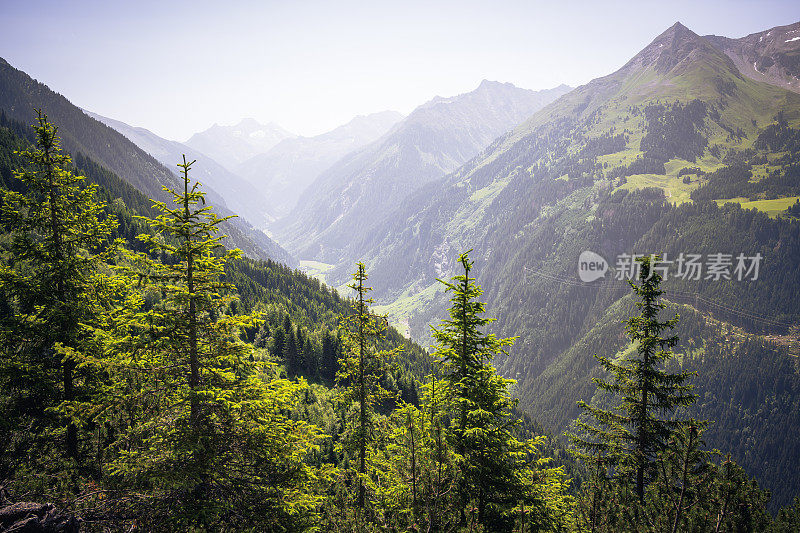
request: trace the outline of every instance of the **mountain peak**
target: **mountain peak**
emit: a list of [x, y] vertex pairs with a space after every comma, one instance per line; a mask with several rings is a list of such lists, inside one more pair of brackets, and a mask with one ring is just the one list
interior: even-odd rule
[[283, 139], [297, 136], [274, 123], [262, 124], [253, 118], [244, 118], [235, 125], [223, 125], [216, 123], [208, 129], [193, 135], [185, 144], [209, 156], [230, 170], [244, 161], [261, 153], [265, 153]]
[[473, 92], [488, 92], [506, 90], [510, 90], [519, 89], [513, 83], [509, 82], [502, 82], [485, 79], [484, 78], [479, 85]]
[[257, 120], [251, 117], [244, 117], [236, 126], [243, 127], [247, 127], [260, 128], [264, 126], [257, 121]]
[[644, 68], [653, 67], [659, 74], [666, 74], [680, 65], [688, 66], [704, 59], [713, 61], [720, 66], [724, 66], [739, 74], [732, 62], [722, 53], [707, 41], [679, 22], [676, 22], [656, 38], [624, 66], [622, 70], [638, 70]]
[[671, 32], [685, 32], [694, 33], [685, 26], [679, 21], [676, 21], [671, 27], [667, 29], [664, 33]]
[[513, 85], [509, 83], [502, 83], [502, 82], [485, 79], [483, 79], [480, 83], [477, 89], [484, 88], [499, 87], [509, 85]]

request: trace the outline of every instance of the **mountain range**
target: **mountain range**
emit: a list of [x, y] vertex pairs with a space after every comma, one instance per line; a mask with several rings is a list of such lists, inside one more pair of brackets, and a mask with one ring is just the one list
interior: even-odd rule
[[91, 117], [116, 130], [165, 166], [177, 174], [177, 162], [181, 161], [184, 154], [188, 160], [196, 160], [194, 177], [198, 181], [221, 194], [229, 208], [236, 213], [246, 218], [250, 223], [259, 228], [265, 227], [267, 222], [274, 220], [274, 215], [268, 210], [266, 197], [248, 181], [228, 170], [208, 156], [183, 143], [162, 138], [144, 128], [131, 126], [123, 122], [83, 110]]
[[245, 118], [235, 125], [229, 126], [215, 124], [206, 130], [193, 134], [184, 144], [196, 150], [209, 156], [230, 170], [248, 159], [265, 152], [284, 139], [297, 136], [274, 123], [264, 125], [251, 118]]
[[[453, 275], [458, 254], [472, 248], [478, 282], [485, 288], [484, 300], [497, 318], [493, 330], [499, 337], [518, 336], [514, 347], [498, 368], [518, 381], [514, 390], [531, 416], [560, 434], [578, 414], [577, 400], [597, 400], [591, 378], [600, 376], [593, 354], [617, 358], [629, 347], [619, 322], [631, 311], [630, 288], [613, 274], [592, 285], [577, 278], [578, 259], [583, 250], [598, 253], [612, 264], [623, 254], [660, 253], [672, 261], [681, 254], [763, 256], [760, 275], [757, 280], [669, 279], [664, 285], [671, 310], [681, 313], [679, 362], [703, 376], [694, 416], [717, 420], [708, 444], [732, 451], [736, 460], [772, 491], [775, 505], [785, 504], [800, 488], [800, 452], [795, 438], [777, 427], [800, 427], [800, 375], [797, 367], [800, 278], [800, 223], [785, 211], [800, 198], [800, 95], [784, 87], [792, 72], [778, 63], [771, 76], [758, 80], [740, 71], [735, 60], [710, 40], [677, 23], [632, 57], [621, 69], [564, 94], [472, 158], [445, 175], [446, 164], [398, 194], [396, 181], [378, 182], [371, 173], [354, 171], [364, 151], [349, 157], [320, 178], [290, 217], [295, 224], [276, 234], [302, 258], [324, 262], [325, 280], [335, 286], [345, 283], [357, 258], [365, 262], [379, 307], [423, 345], [430, 344], [429, 325], [446, 312], [447, 298], [436, 279]], [[782, 32], [767, 30], [795, 54], [800, 45]], [[356, 208], [364, 198], [371, 200], [370, 210]], [[370, 153], [379, 162], [380, 150]]]
[[[177, 179], [172, 169], [177, 160], [167, 168], [119, 132], [86, 114], [60, 94], [56, 93], [0, 58], [0, 108], [8, 118], [27, 124], [33, 123], [36, 109], [43, 109], [51, 120], [58, 125], [63, 148], [76, 159], [78, 155], [89, 158], [123, 179], [149, 198], [170, 202], [172, 198], [164, 192], [163, 187], [177, 187]], [[235, 218], [224, 225], [230, 244], [239, 248], [252, 257], [265, 259], [269, 258], [294, 265], [295, 259], [263, 232], [256, 229], [242, 218]], [[206, 185], [209, 203], [214, 205], [222, 215], [234, 214], [219, 193]], [[195, 171], [203, 164], [198, 162]]]
[[[516, 336], [514, 347], [496, 363], [503, 374], [517, 380], [513, 390], [523, 409], [558, 436], [578, 415], [577, 400], [603, 404], [591, 379], [602, 375], [592, 355], [619, 358], [631, 348], [620, 322], [637, 311], [618, 259], [637, 254], [660, 253], [672, 269], [664, 285], [665, 315], [680, 314], [675, 364], [698, 374], [693, 379], [698, 400], [690, 415], [716, 421], [706, 436], [709, 446], [726, 450], [773, 495], [774, 509], [800, 493], [800, 448], [796, 436], [800, 423], [800, 304], [800, 221], [792, 209], [800, 199], [800, 99], [797, 64], [800, 47], [800, 22], [737, 38], [698, 35], [677, 22], [614, 72], [574, 89], [564, 86], [537, 92], [487, 80], [471, 93], [428, 101], [403, 118], [390, 114], [366, 117], [317, 138], [299, 138], [275, 126], [246, 120], [234, 127], [215, 126], [185, 143], [220, 164], [208, 170], [209, 199], [225, 213], [232, 207], [215, 189], [255, 195], [279, 216], [269, 228], [297, 258], [314, 263], [331, 286], [343, 286], [358, 260], [365, 261], [380, 312], [425, 346], [430, 343], [429, 326], [445, 315], [448, 301], [437, 280], [454, 274], [457, 254], [470, 249], [487, 307], [497, 319], [490, 328], [499, 337]], [[0, 109], [9, 116], [30, 124], [33, 106], [45, 108], [59, 126], [66, 150], [96, 160], [148, 196], [163, 199], [161, 187], [174, 185], [174, 175], [140, 146], [166, 155], [178, 147], [131, 128], [136, 144], [75, 108], [65, 99], [0, 60]], [[240, 221], [228, 227], [232, 242], [250, 255], [290, 262], [295, 259], [264, 235]], [[728, 277], [705, 274], [694, 280], [675, 275], [681, 253], [730, 260]], [[606, 259], [611, 268], [600, 281], [586, 282], [577, 277], [579, 256], [588, 250]], [[736, 255], [761, 258], [756, 276], [739, 280], [732, 271]]]
[[306, 191], [293, 211], [273, 227], [278, 239], [299, 257], [327, 262], [338, 262], [347, 255], [358, 256], [360, 241], [367, 237], [371, 225], [415, 190], [453, 170], [476, 155], [494, 139], [519, 123], [536, 111], [571, 89], [564, 85], [545, 91], [532, 91], [518, 88], [509, 83], [484, 81], [474, 91], [449, 98], [438, 97], [420, 106], [381, 138], [344, 158], [320, 175]]
[[239, 175], [248, 180], [268, 199], [270, 211], [278, 217], [283, 217], [291, 211], [306, 188], [322, 173], [347, 154], [358, 149], [382, 136], [404, 116], [392, 110], [363, 116], [359, 116], [347, 123], [323, 134], [311, 137], [298, 136], [284, 139], [265, 153], [252, 157], [233, 168]]

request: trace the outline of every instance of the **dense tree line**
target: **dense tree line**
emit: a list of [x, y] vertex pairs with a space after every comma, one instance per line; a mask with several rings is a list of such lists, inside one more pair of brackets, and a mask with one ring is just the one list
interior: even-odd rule
[[661, 321], [659, 314], [666, 306], [662, 299], [661, 276], [654, 272], [650, 257], [640, 259], [641, 270], [637, 280], [629, 282], [634, 292], [638, 314], [628, 318], [626, 330], [632, 348], [618, 358], [595, 356], [608, 378], [594, 378], [598, 393], [591, 402], [579, 402], [585, 416], [577, 420], [570, 437], [585, 465], [592, 470], [592, 478], [583, 487], [577, 502], [576, 520], [579, 528], [588, 531], [682, 531], [784, 531], [798, 524], [800, 508], [786, 509], [774, 523], [767, 511], [768, 495], [728, 456], [720, 462], [718, 450], [707, 450], [702, 436], [712, 424], [708, 421], [680, 417], [697, 399], [691, 383], [694, 374], [675, 360], [672, 350], [679, 338], [672, 333], [679, 321], [679, 316]]
[[644, 107], [644, 115], [647, 122], [646, 134], [641, 140], [640, 149], [648, 157], [659, 160], [666, 161], [677, 158], [694, 161], [703, 153], [708, 143], [707, 139], [703, 133], [704, 122], [708, 112], [707, 103], [696, 99], [686, 103], [677, 102], [670, 104], [652, 104]]
[[639, 157], [627, 165], [615, 167], [606, 173], [606, 177], [614, 179], [639, 174], [650, 174], [665, 175], [666, 171], [663, 160], [645, 155]]
[[[285, 273], [249, 263], [222, 246], [221, 223], [189, 176], [193, 162], [183, 161], [182, 188], [168, 190], [173, 202], [154, 201], [149, 216], [139, 215], [141, 250], [127, 247], [115, 215], [101, 199], [99, 186], [74, 173], [68, 157], [62, 154], [54, 127], [40, 114], [36, 147], [20, 153], [19, 190], [3, 193], [3, 222], [6, 235], [2, 272], [2, 425], [11, 438], [3, 441], [0, 469], [7, 490], [18, 497], [55, 499], [82, 516], [88, 529], [134, 525], [150, 530], [379, 530], [427, 526], [440, 530], [464, 528], [506, 531], [524, 523], [529, 530], [562, 529], [573, 523], [568, 479], [539, 452], [544, 440], [528, 437], [513, 409], [508, 380], [497, 376], [490, 359], [508, 343], [480, 331], [487, 323], [466, 255], [460, 258], [466, 273], [446, 285], [454, 292], [452, 316], [438, 331], [439, 355], [424, 364], [397, 368], [389, 362], [400, 351], [383, 318], [369, 312], [364, 265], [357, 268], [353, 311], [341, 313], [336, 333], [323, 329], [319, 354], [306, 334], [341, 306], [339, 296], [302, 277], [287, 290]], [[309, 396], [305, 378], [288, 379], [282, 375], [327, 378], [335, 364], [334, 414], [341, 422], [340, 430], [329, 436], [296, 414]], [[253, 282], [249, 294], [269, 291], [280, 301], [297, 287], [309, 289], [297, 299], [308, 306], [296, 322], [283, 312], [279, 326], [262, 318], [278, 308], [255, 297], [242, 305], [232, 278]], [[418, 380], [404, 390], [397, 378], [414, 371]]]
[[[93, 180], [114, 181], [114, 175], [83, 161], [93, 179], [82, 178], [59, 148], [54, 129], [42, 115], [36, 130], [36, 149], [7, 127], [0, 129], [2, 163], [13, 169], [3, 197], [2, 346], [3, 429], [9, 437], [0, 447], [0, 475], [14, 495], [60, 500], [86, 518], [87, 528], [136, 524], [151, 529], [380, 530], [637, 530], [791, 529], [800, 508], [786, 509], [774, 523], [765, 510], [769, 497], [730, 460], [716, 462], [701, 442], [718, 426], [662, 416], [695, 399], [682, 384], [689, 374], [674, 366], [672, 337], [658, 336], [674, 322], [660, 323], [658, 277], [636, 286], [643, 316], [628, 320], [634, 351], [629, 366], [601, 358], [616, 381], [599, 381], [605, 390], [622, 393], [631, 406], [624, 416], [585, 404], [607, 428], [594, 433], [605, 461], [583, 460], [590, 479], [575, 493], [565, 471], [544, 454], [558, 449], [530, 432], [539, 428], [520, 416], [511, 393], [514, 382], [497, 374], [494, 358], [505, 364], [514, 339], [495, 338], [467, 253], [457, 259], [461, 271], [443, 286], [451, 294], [449, 318], [432, 330], [437, 344], [433, 357], [405, 341], [369, 310], [366, 268], [359, 264], [354, 278], [355, 300], [347, 301], [315, 280], [274, 263], [249, 260], [222, 247], [221, 220], [204, 202], [202, 191], [188, 178], [192, 163], [184, 161], [182, 188], [168, 191], [174, 202], [156, 202], [137, 215]], [[658, 191], [604, 194], [597, 217], [586, 221], [589, 239], [605, 234], [648, 245], [641, 218], [700, 217], [701, 225], [720, 218], [712, 206], [670, 207]], [[775, 233], [792, 254], [795, 226], [731, 209], [731, 235]], [[744, 389], [736, 378], [728, 385], [746, 406], [793, 396], [792, 368], [761, 367], [766, 376], [784, 376], [767, 395]], [[541, 184], [541, 193], [572, 203], [581, 201], [582, 187], [550, 180]], [[730, 372], [717, 364], [697, 388], [701, 408]], [[537, 229], [546, 240], [577, 221], [567, 209]], [[605, 306], [588, 300], [586, 308], [548, 317], [555, 324], [598, 314]], [[639, 375], [648, 375], [656, 401], [635, 401]], [[569, 346], [570, 338], [543, 333], [539, 338]], [[721, 422], [716, 441], [729, 437], [730, 423]], [[732, 438], [730, 450], [740, 455], [748, 451]], [[619, 288], [601, 295], [610, 302], [619, 298]], [[558, 266], [545, 251], [538, 261]], [[663, 415], [648, 418], [648, 408]]]

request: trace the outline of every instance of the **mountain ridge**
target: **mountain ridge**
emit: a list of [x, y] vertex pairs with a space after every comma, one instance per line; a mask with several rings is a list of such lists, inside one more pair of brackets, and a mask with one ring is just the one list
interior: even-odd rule
[[739, 38], [709, 35], [703, 37], [729, 56], [742, 74], [752, 79], [773, 84], [795, 92], [800, 92], [800, 21], [792, 24], [776, 27]]
[[[593, 359], [585, 336], [627, 292], [624, 282], [588, 286], [575, 276], [578, 256], [589, 249], [612, 261], [622, 253], [663, 253], [673, 259], [680, 253], [761, 253], [767, 265], [759, 280], [748, 283], [670, 280], [665, 286], [667, 298], [696, 293], [699, 314], [687, 315], [687, 329], [695, 331], [708, 316], [755, 334], [777, 333], [775, 322], [794, 324], [800, 315], [793, 295], [799, 294], [800, 222], [741, 209], [738, 202], [800, 197], [800, 171], [791, 163], [797, 156], [789, 141], [800, 127], [800, 95], [741, 74], [729, 56], [680, 24], [662, 33], [616, 71], [574, 89], [547, 106], [454, 171], [412, 193], [374, 225], [362, 244], [364, 260], [382, 311], [396, 324], [406, 324], [414, 340], [426, 344], [431, 320], [445, 312], [448, 301], [435, 280], [454, 274], [458, 253], [473, 248], [474, 274], [485, 290], [483, 299], [498, 317], [491, 330], [499, 337], [518, 336], [513, 349], [497, 366], [507, 377], [516, 378], [521, 405], [532, 413], [548, 413], [548, 420], [571, 420], [578, 397], [565, 397], [572, 383], [559, 383], [559, 394], [553, 388], [564, 356], [583, 365]], [[773, 453], [789, 465], [795, 450], [784, 435], [772, 434], [753, 448], [744, 442], [734, 413], [719, 401], [723, 391], [710, 392], [702, 408], [723, 417], [717, 435], [731, 440], [743, 465], [761, 473], [756, 456]], [[347, 265], [335, 265], [324, 273], [333, 286], [346, 281]], [[753, 424], [775, 424], [777, 414], [751, 412]], [[782, 367], [775, 379], [797, 382], [797, 368]], [[763, 483], [784, 495], [797, 491], [778, 485], [774, 476]], [[745, 375], [734, 386], [747, 387]], [[800, 402], [800, 391], [788, 401]]]
[[274, 218], [265, 208], [266, 200], [262, 194], [246, 180], [231, 172], [206, 155], [182, 143], [165, 139], [160, 137], [146, 128], [131, 126], [121, 121], [84, 110], [86, 114], [116, 130], [168, 168], [173, 169], [173, 173], [178, 174], [176, 164], [184, 154], [188, 160], [196, 160], [195, 171], [195, 178], [221, 195], [230, 209], [244, 217], [256, 227], [265, 227], [266, 223]]
[[238, 165], [234, 170], [256, 187], [269, 199], [269, 203], [277, 217], [284, 216], [294, 208], [300, 196], [318, 175], [349, 153], [360, 148], [384, 134], [404, 116], [394, 111], [385, 111], [366, 115], [360, 115], [352, 119], [347, 123], [322, 134], [311, 137], [300, 136], [283, 139], [265, 153], [257, 155]]
[[[12, 66], [4, 59], [0, 57], [0, 106], [8, 117], [27, 124], [34, 123], [35, 108], [42, 109], [57, 126], [63, 148], [74, 157], [80, 153], [102, 165], [150, 198], [168, 202], [173, 199], [164, 193], [163, 187], [175, 188], [177, 184], [175, 174], [116, 130], [89, 116], [75, 106], [65, 97]], [[295, 264], [295, 259], [264, 233], [254, 228], [244, 220], [234, 219], [225, 224], [225, 231], [229, 236], [229, 243], [241, 249], [246, 254], [259, 259], [271, 259], [291, 264]], [[208, 201], [223, 214], [233, 214], [221, 196], [211, 188], [206, 188]]]
[[537, 92], [518, 88], [512, 85], [485, 81], [474, 91], [447, 98], [437, 97], [418, 107], [383, 137], [344, 158], [318, 177], [294, 211], [276, 224], [275, 232], [283, 242], [299, 256], [327, 261], [340, 259], [348, 243], [357, 241], [350, 228], [358, 221], [358, 233], [363, 233], [383, 210], [402, 199], [422, 185], [438, 178], [474, 156], [495, 138], [517, 124], [532, 112], [564, 92], [564, 87]]

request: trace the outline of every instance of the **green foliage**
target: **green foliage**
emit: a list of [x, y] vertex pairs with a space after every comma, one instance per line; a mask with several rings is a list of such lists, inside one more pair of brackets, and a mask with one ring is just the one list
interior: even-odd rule
[[800, 497], [795, 497], [792, 506], [781, 509], [772, 526], [771, 531], [778, 533], [788, 533], [800, 530]]
[[644, 107], [644, 114], [647, 121], [647, 132], [641, 141], [640, 148], [648, 157], [663, 161], [667, 161], [673, 158], [695, 161], [704, 151], [709, 142], [702, 132], [707, 112], [707, 106], [703, 101], [695, 99], [685, 104], [678, 102], [668, 105], [652, 104]]
[[703, 450], [703, 429], [706, 424], [693, 422], [677, 430], [655, 459], [656, 465], [655, 475], [641, 500], [636, 493], [636, 488], [629, 479], [611, 480], [604, 475], [604, 470], [598, 463], [593, 480], [584, 487], [577, 502], [578, 531], [611, 532], [624, 531], [653, 532], [762, 531], [775, 527], [765, 509], [769, 495], [748, 478], [742, 469], [728, 458], [719, 465], [712, 460], [720, 452]]
[[[128, 188], [160, 201], [172, 202], [162, 187], [179, 187], [179, 181], [174, 173], [120, 133], [87, 115], [83, 110], [72, 104], [63, 96], [51, 90], [47, 86], [32, 79], [22, 71], [15, 69], [0, 57], [0, 107], [10, 121], [19, 121], [26, 124], [35, 118], [34, 108], [47, 109], [50, 116], [59, 126], [65, 151], [73, 155], [80, 167], [81, 158], [88, 158], [122, 179]], [[224, 225], [228, 247], [238, 247], [252, 257], [263, 259], [272, 258], [288, 263], [293, 261], [289, 254], [263, 233], [240, 219], [234, 219]], [[207, 200], [221, 212], [226, 212], [225, 203], [222, 197], [214, 191], [209, 191]], [[136, 207], [132, 201], [130, 208]]]
[[691, 386], [684, 384], [690, 373], [685, 371], [670, 372], [669, 365], [673, 357], [670, 349], [678, 343], [677, 336], [661, 337], [662, 332], [676, 327], [678, 317], [660, 323], [658, 313], [666, 306], [659, 301], [661, 279], [648, 256], [640, 260], [640, 285], [629, 282], [640, 300], [636, 302], [641, 314], [627, 320], [628, 338], [635, 343], [635, 356], [623, 355], [620, 362], [597, 356], [603, 368], [614, 376], [613, 383], [595, 377], [598, 389], [619, 395], [619, 405], [611, 411], [579, 401], [583, 410], [595, 420], [595, 425], [579, 419], [575, 424], [577, 431], [570, 436], [586, 466], [592, 470], [592, 478], [583, 487], [576, 503], [576, 517], [579, 530], [594, 531], [680, 532], [687, 531], [764, 531], [772, 523], [766, 509], [770, 494], [761, 490], [729, 457], [719, 466], [711, 459], [720, 452], [704, 450], [703, 434], [709, 425], [707, 421], [677, 420], [670, 416], [675, 409], [689, 407], [696, 399]]
[[[448, 436], [458, 458], [461, 526], [468, 525], [464, 507], [474, 504], [476, 513], [470, 518], [481, 526], [493, 531], [510, 530], [514, 522], [514, 509], [518, 505], [529, 514], [536, 510], [531, 526], [543, 527], [559, 520], [557, 509], [564, 504], [564, 493], [558, 491], [545, 497], [547, 487], [564, 482], [559, 469], [547, 470], [542, 462], [538, 462], [536, 449], [541, 445], [541, 440], [530, 439], [521, 441], [516, 436], [520, 421], [511, 415], [516, 402], [510, 396], [507, 389], [514, 382], [498, 375], [491, 360], [513, 343], [513, 339], [499, 339], [482, 331], [492, 320], [483, 316], [485, 305], [477, 299], [483, 292], [469, 275], [473, 265], [466, 252], [458, 258], [464, 273], [442, 282], [448, 292], [452, 292], [450, 318], [432, 331], [437, 344], [435, 355], [441, 363], [445, 390], [449, 400], [450, 422]], [[565, 517], [570, 513], [563, 508]]]
[[[357, 252], [370, 265], [374, 286], [390, 308], [393, 298], [414, 305], [404, 309], [412, 337], [423, 341], [448, 304], [441, 295], [416, 300], [409, 296], [455, 267], [451, 253], [474, 245], [482, 259], [474, 271], [498, 320], [490, 329], [500, 337], [519, 336], [508, 356], [495, 361], [501, 374], [519, 380], [514, 389], [522, 407], [559, 434], [575, 416], [576, 400], [592, 394], [588, 378], [592, 353], [614, 354], [624, 339], [612, 324], [628, 287], [609, 279], [582, 285], [575, 277], [575, 261], [583, 250], [593, 250], [611, 262], [620, 254], [653, 250], [674, 261], [679, 253], [763, 255], [760, 279], [744, 282], [683, 281], [672, 278], [664, 284], [667, 298], [696, 306], [691, 329], [712, 318], [744, 329], [740, 334], [787, 335], [798, 319], [800, 226], [790, 219], [770, 220], [762, 213], [730, 205], [718, 207], [712, 200], [753, 196], [758, 199], [798, 196], [797, 151], [798, 95], [742, 77], [726, 56], [692, 35], [685, 50], [659, 48], [658, 56], [670, 56], [670, 70], [657, 70], [638, 63], [649, 51], [618, 72], [574, 90], [441, 181], [422, 187], [368, 231], [373, 234]], [[759, 347], [770, 339], [739, 345], [718, 332], [718, 326], [704, 327], [708, 340], [694, 334], [692, 352], [708, 345], [724, 372], [697, 353], [687, 356], [689, 368], [706, 372], [704, 398], [690, 413], [719, 421], [705, 434], [711, 445], [726, 450], [773, 495], [772, 506], [789, 503], [798, 486], [797, 448], [786, 431], [798, 400], [796, 364], [783, 364], [797, 347], [794, 333], [773, 350]], [[663, 176], [636, 174], [622, 190], [613, 169], [630, 169], [642, 172], [664, 172]], [[682, 169], [698, 170], [685, 185], [678, 176]], [[339, 282], [339, 266], [326, 272], [326, 277]], [[742, 392], [732, 404], [726, 386]], [[760, 372], [757, 385], [751, 376], [741, 367]], [[732, 170], [744, 163], [750, 176]], [[699, 295], [697, 299], [677, 295], [677, 291]], [[655, 184], [660, 190], [642, 190]]]
[[595, 356], [605, 370], [613, 376], [613, 381], [595, 378], [598, 388], [616, 395], [620, 403], [612, 411], [580, 401], [581, 406], [595, 423], [579, 420], [576, 424], [577, 433], [570, 434], [570, 439], [582, 452], [581, 456], [586, 460], [596, 459], [622, 476], [634, 475], [637, 495], [643, 501], [646, 483], [655, 476], [655, 457], [675, 430], [686, 423], [670, 417], [675, 409], [692, 404], [696, 398], [691, 392], [691, 386], [684, 383], [691, 373], [685, 372], [671, 373], [662, 367], [674, 357], [671, 349], [677, 342], [676, 336], [662, 337], [663, 331], [673, 329], [678, 321], [678, 316], [663, 322], [659, 321], [658, 314], [666, 305], [659, 300], [663, 292], [659, 287], [662, 278], [649, 256], [639, 258], [639, 285], [628, 281], [640, 300], [636, 302], [641, 314], [627, 320], [627, 333], [636, 350], [618, 362], [605, 357]]
[[[697, 421], [684, 425], [657, 417], [648, 419], [649, 449], [648, 485], [642, 499], [629, 478], [609, 478], [600, 467], [574, 502], [564, 468], [546, 456], [561, 454], [557, 444], [532, 435], [543, 430], [516, 408], [517, 384], [498, 375], [492, 360], [512, 345], [484, 331], [492, 328], [466, 253], [458, 259], [465, 273], [444, 284], [452, 295], [449, 318], [433, 330], [438, 346], [433, 359], [370, 313], [363, 263], [353, 278], [357, 299], [349, 302], [315, 280], [274, 262], [250, 260], [222, 247], [219, 219], [189, 179], [191, 163], [183, 162], [183, 190], [167, 192], [175, 202], [143, 206], [140, 195], [88, 157], [78, 161], [89, 180], [73, 177], [69, 159], [54, 157], [15, 179], [5, 169], [17, 168], [26, 157], [46, 161], [42, 151], [14, 155], [28, 143], [17, 125], [0, 115], [0, 178], [10, 191], [3, 194], [2, 279], [2, 418], [0, 428], [12, 437], [0, 443], [0, 474], [18, 493], [64, 500], [94, 527], [155, 530], [380, 531], [560, 531], [572, 529], [658, 531], [796, 530], [797, 507], [784, 510], [773, 524], [765, 512], [767, 497], [732, 461], [716, 464], [702, 445], [703, 431], [741, 451], [731, 434]], [[716, 206], [672, 209], [658, 195], [647, 191], [608, 195], [602, 208], [622, 222], [614, 228], [628, 241], [643, 238], [642, 219], [704, 227]], [[651, 362], [665, 361], [664, 377], [686, 375], [668, 355], [672, 341], [659, 335], [671, 322], [658, 322], [658, 285], [645, 279], [639, 290], [642, 316], [629, 322], [629, 333]], [[698, 377], [703, 409], [716, 405], [710, 395], [722, 387], [752, 415], [751, 403], [722, 342], [717, 349], [703, 347], [704, 375]], [[727, 210], [734, 225], [755, 233], [773, 229], [789, 255], [795, 242], [792, 226]], [[748, 363], [766, 376], [791, 374], [773, 348], [751, 344], [731, 348], [761, 355]], [[577, 183], [561, 181], [540, 186], [542, 202], [582, 193]], [[763, 395], [773, 411], [780, 406], [775, 398], [793, 398], [794, 381], [786, 377]], [[689, 400], [688, 390], [676, 378], [669, 391], [656, 403], [669, 409]], [[597, 154], [620, 147], [626, 138], [611, 134], [590, 145]], [[555, 321], [580, 323], [572, 314], [601, 309], [590, 306], [551, 317]], [[563, 220], [537, 228], [549, 239], [572, 214], [567, 208]], [[77, 437], [76, 455], [65, 460], [70, 422]], [[73, 397], [67, 398], [63, 369], [72, 364]], [[333, 380], [337, 356], [341, 362], [335, 391], [325, 386]], [[681, 324], [695, 337], [706, 334], [704, 328]], [[608, 235], [608, 219], [590, 237]], [[56, 192], [45, 179], [49, 172], [60, 181]], [[45, 120], [38, 127], [58, 145]], [[61, 215], [55, 228], [48, 209]], [[615, 347], [618, 339], [608, 338], [602, 346]], [[584, 172], [577, 162], [568, 172]]]
[[46, 478], [68, 465], [75, 467], [84, 461], [89, 442], [79, 441], [78, 428], [72, 416], [72, 404], [88, 394], [97, 386], [97, 373], [76, 371], [76, 363], [69, 353], [85, 345], [85, 328], [97, 323], [104, 296], [105, 275], [101, 265], [112, 251], [110, 239], [116, 228], [116, 219], [105, 216], [104, 205], [97, 198], [97, 186], [84, 184], [84, 177], [70, 173], [70, 158], [62, 153], [56, 129], [39, 110], [36, 128], [36, 148], [18, 152], [26, 167], [13, 175], [19, 182], [15, 191], [5, 190], [2, 197], [2, 222], [10, 234], [6, 260], [0, 267], [0, 290], [5, 304], [0, 331], [0, 385], [3, 389], [2, 414], [12, 426], [31, 428], [30, 432], [14, 432], [11, 440], [3, 443], [4, 451], [1, 469], [5, 477], [23, 464], [35, 471], [27, 481], [39, 480], [41, 491], [59, 485]]
[[255, 362], [253, 346], [241, 340], [242, 331], [257, 324], [257, 317], [232, 313], [235, 287], [221, 280], [226, 262], [238, 256], [238, 250], [222, 252], [218, 227], [223, 221], [204, 203], [204, 194], [188, 177], [192, 163], [183, 162], [183, 191], [168, 190], [177, 205], [173, 208], [156, 201], [157, 218], [147, 220], [153, 231], [140, 236], [154, 254], [166, 258], [162, 263], [143, 253], [126, 253], [119, 266], [120, 303], [107, 310], [104, 324], [94, 330], [96, 351], [72, 355], [84, 368], [104, 369], [110, 377], [106, 390], [83, 404], [78, 410], [87, 422], [103, 427], [110, 441], [103, 460], [109, 485], [121, 493], [115, 502], [149, 528], [218, 528], [221, 524], [242, 529], [265, 523], [292, 529], [310, 526], [320, 499], [316, 485], [327, 474], [303, 461], [306, 455], [315, 450], [320, 434], [314, 426], [287, 418], [285, 413], [295, 405], [305, 385], [275, 378], [271, 364]]
[[[358, 263], [350, 288], [356, 291], [356, 298], [353, 304], [353, 313], [342, 317], [340, 323], [343, 346], [336, 378], [339, 400], [342, 404], [345, 418], [345, 429], [339, 448], [355, 466], [347, 482], [357, 487], [355, 504], [361, 514], [367, 507], [366, 489], [373, 475], [367, 466], [369, 445], [377, 438], [376, 417], [377, 407], [394, 399], [394, 395], [385, 389], [382, 382], [391, 361], [396, 355], [399, 349], [388, 351], [378, 349], [378, 342], [388, 327], [385, 317], [377, 317], [369, 313], [369, 306], [373, 301], [367, 295], [371, 288], [364, 284], [367, 279], [364, 263]], [[359, 519], [366, 518], [362, 514]]]

